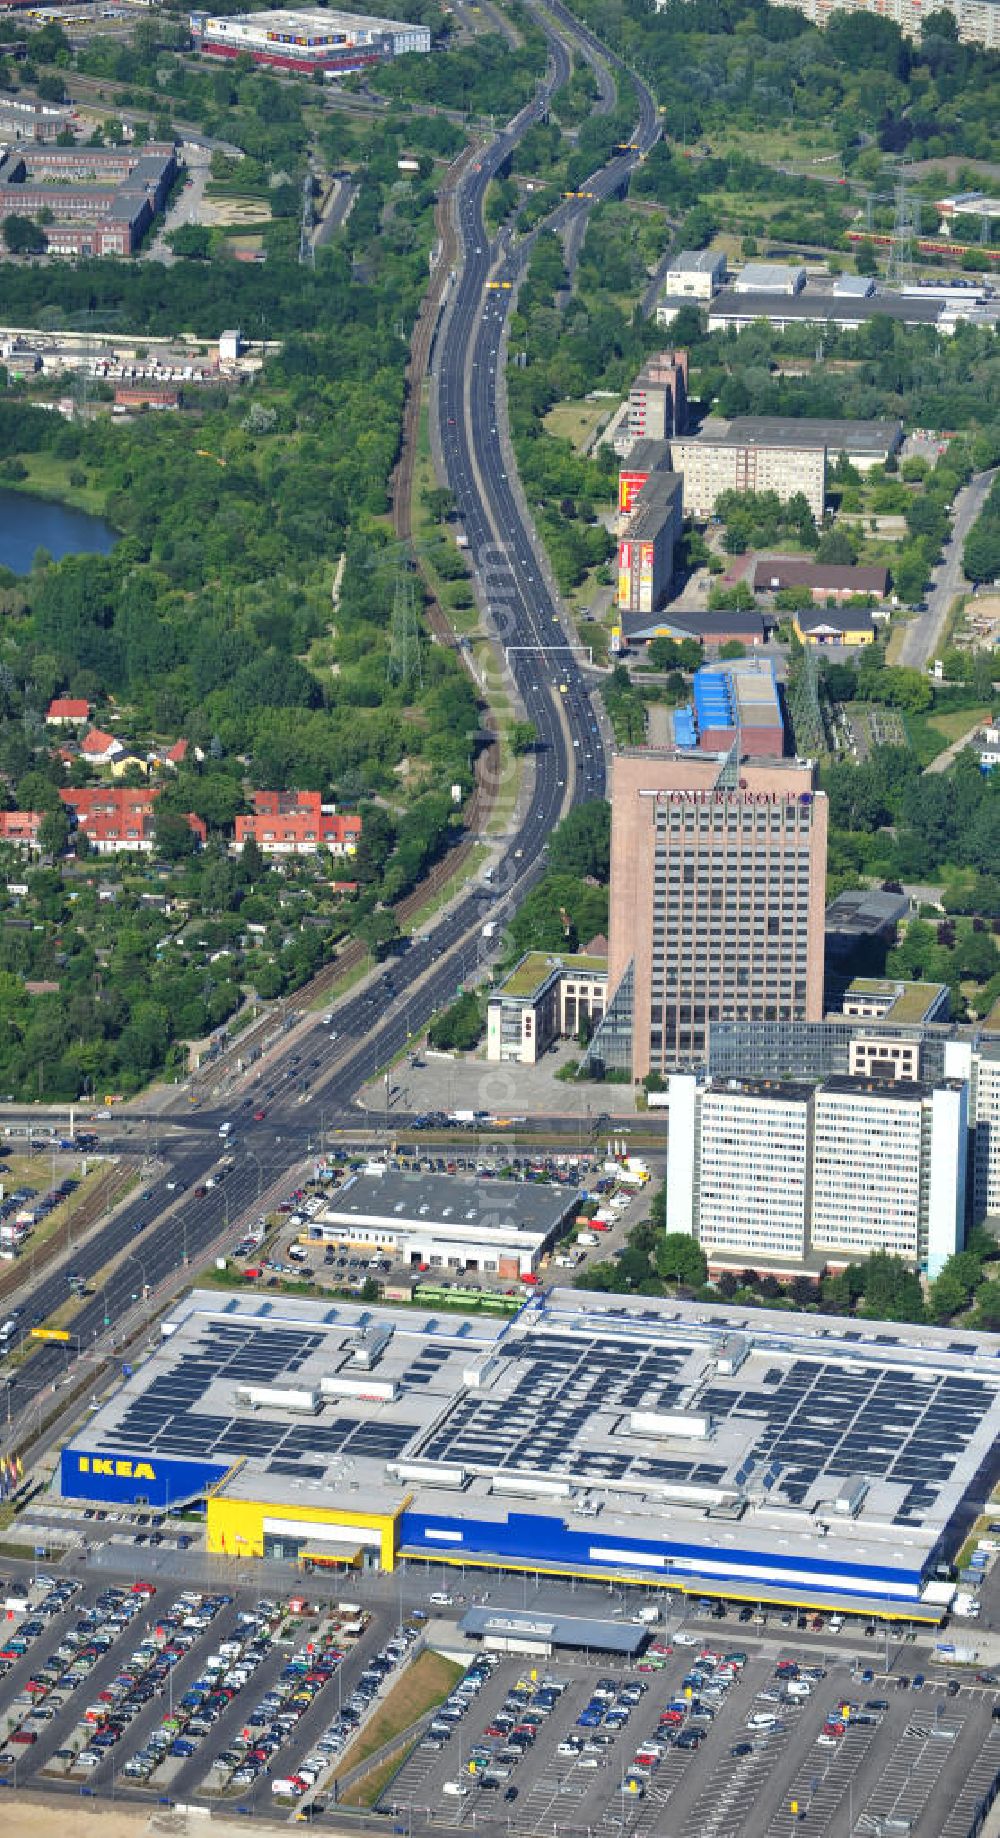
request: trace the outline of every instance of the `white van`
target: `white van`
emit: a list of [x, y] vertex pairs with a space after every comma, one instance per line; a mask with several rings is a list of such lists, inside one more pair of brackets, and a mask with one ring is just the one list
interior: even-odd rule
[[429, 1595], [428, 1599], [429, 1603], [435, 1606], [449, 1607], [454, 1605], [454, 1598], [450, 1595], [442, 1591], [438, 1591]]
[[756, 1730], [771, 1729], [778, 1723], [778, 1717], [772, 1713], [762, 1712], [753, 1712], [747, 1719], [746, 1725], [747, 1729]]
[[460, 1780], [449, 1780], [444, 1783], [442, 1791], [446, 1795], [454, 1797], [467, 1797], [472, 1789], [465, 1782]]

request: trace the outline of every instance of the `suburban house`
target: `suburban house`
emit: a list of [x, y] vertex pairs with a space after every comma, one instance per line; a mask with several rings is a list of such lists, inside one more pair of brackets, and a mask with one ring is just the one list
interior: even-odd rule
[[94, 765], [109, 764], [125, 752], [124, 745], [113, 736], [97, 728], [91, 728], [81, 743], [81, 755]]
[[53, 726], [72, 726], [88, 722], [91, 715], [91, 706], [87, 700], [68, 698], [54, 698], [50, 704], [46, 716], [46, 724]]

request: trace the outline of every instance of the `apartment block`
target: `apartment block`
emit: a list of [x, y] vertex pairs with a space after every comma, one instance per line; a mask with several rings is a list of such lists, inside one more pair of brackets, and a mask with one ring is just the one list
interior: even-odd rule
[[695, 1073], [677, 1073], [670, 1078], [670, 1138], [667, 1175], [667, 1229], [697, 1236], [714, 1269], [747, 1265], [783, 1273], [862, 1260], [874, 1250], [888, 1250], [933, 1277], [964, 1241], [968, 1168], [968, 1083], [953, 1077], [931, 1085], [832, 1076], [816, 1086], [790, 1081], [713, 1081]]
[[653, 474], [670, 471], [670, 450], [668, 442], [643, 439], [632, 444], [627, 461], [619, 469], [618, 509], [620, 532], [631, 513], [639, 496]]
[[800, 492], [805, 497], [816, 521], [822, 518], [825, 503], [826, 445], [820, 437], [801, 432], [795, 445], [743, 436], [735, 424], [713, 418], [698, 435], [671, 441], [672, 462], [684, 479], [684, 500], [690, 516], [706, 519], [714, 514], [718, 501], [726, 492], [755, 493], [774, 492], [783, 503]]
[[789, 760], [739, 761], [735, 747], [727, 755], [648, 750], [618, 754], [613, 761], [609, 963], [609, 989], [615, 993], [627, 977], [632, 990], [631, 1055], [633, 1077], [704, 1061], [712, 1024], [718, 1021], [821, 1020], [823, 1006], [824, 892], [827, 842], [826, 795], [815, 790], [812, 763]]
[[653, 614], [667, 597], [673, 578], [675, 550], [682, 534], [683, 520], [682, 479], [674, 472], [655, 471], [650, 475], [632, 504], [631, 512], [623, 527], [618, 546], [618, 582], [617, 605], [620, 612], [632, 614]]
[[728, 419], [710, 416], [696, 435], [671, 440], [671, 463], [684, 477], [684, 504], [689, 515], [706, 518], [712, 515], [723, 492], [774, 492], [782, 503], [801, 492], [818, 522], [824, 513], [827, 464], [842, 453], [861, 471], [882, 463], [900, 447], [903, 429], [899, 422], [812, 419], [807, 417], [747, 417]]
[[[794, 5], [813, 25], [823, 28], [837, 11], [873, 13], [898, 25], [904, 35], [914, 38], [921, 37], [923, 16], [929, 11], [938, 9], [922, 6], [920, 0], [864, 0], [774, 0], [777, 5]], [[951, 13], [955, 20], [959, 41], [995, 50], [1000, 48], [1000, 7], [995, 0], [941, 0], [940, 9]], [[657, 10], [661, 10], [664, 0], [656, 0]]]
[[627, 429], [630, 444], [640, 440], [664, 441], [684, 432], [687, 422], [688, 355], [686, 351], [666, 351], [650, 359], [634, 380], [629, 393]]
[[726, 1252], [746, 1264], [776, 1256], [794, 1263], [805, 1258], [808, 1240], [810, 1111], [811, 1089], [805, 1085], [770, 1085], [748, 1082], [739, 1088], [702, 1087], [692, 1074], [670, 1080], [670, 1152], [667, 1188], [667, 1231], [695, 1232], [702, 1244], [716, 1253]]
[[[98, 854], [134, 853], [152, 855], [155, 848], [155, 805], [160, 793], [160, 787], [145, 787], [137, 789], [86, 787], [60, 790], [59, 795], [76, 830], [86, 838]], [[198, 847], [207, 842], [207, 829], [203, 820], [194, 813], [183, 814]]]
[[315, 854], [321, 846], [339, 858], [356, 854], [362, 826], [361, 816], [338, 814], [334, 805], [323, 803], [318, 791], [284, 792], [254, 790], [250, 795], [254, 813], [235, 818], [235, 847], [240, 850], [251, 837], [266, 855]]

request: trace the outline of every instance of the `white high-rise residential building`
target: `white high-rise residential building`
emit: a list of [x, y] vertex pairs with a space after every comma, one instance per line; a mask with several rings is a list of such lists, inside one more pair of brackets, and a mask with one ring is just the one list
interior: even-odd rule
[[670, 1078], [670, 1134], [667, 1179], [667, 1229], [695, 1235], [711, 1260], [787, 1269], [807, 1261], [845, 1263], [885, 1248], [933, 1277], [964, 1240], [967, 1173], [968, 1084], [953, 1076], [932, 1086], [833, 1076], [816, 1086], [783, 1081], [742, 1080], [713, 1081], [686, 1072]]
[[947, 1076], [967, 1079], [969, 1083], [969, 1120], [973, 1135], [973, 1149], [970, 1176], [973, 1192], [972, 1217], [978, 1221], [988, 1218], [1000, 1218], [1000, 1042], [974, 1042], [969, 1039], [956, 1038], [945, 1043], [944, 1068]]
[[[873, 13], [898, 25], [904, 35], [915, 38], [920, 36], [924, 14], [937, 8], [921, 9], [920, 0], [881, 0], [873, 7], [870, 0], [775, 0], [776, 5], [793, 6], [815, 25], [824, 27], [836, 11]], [[1000, 47], [1000, 6], [996, 0], [940, 0], [940, 9], [951, 13], [955, 20], [959, 41], [994, 49]], [[655, 0], [656, 11], [662, 11], [667, 0]]]
[[808, 1086], [750, 1086], [737, 1092], [706, 1090], [700, 1108], [699, 1237], [718, 1250], [727, 1250], [751, 1263], [763, 1252], [801, 1260], [807, 1248], [810, 1094]]

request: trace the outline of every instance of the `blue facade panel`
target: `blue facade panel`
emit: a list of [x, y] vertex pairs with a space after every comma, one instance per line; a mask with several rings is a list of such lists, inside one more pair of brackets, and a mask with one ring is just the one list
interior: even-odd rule
[[231, 1464], [206, 1461], [191, 1461], [157, 1456], [145, 1457], [68, 1447], [61, 1454], [60, 1490], [63, 1497], [104, 1503], [132, 1505], [143, 1503], [153, 1507], [169, 1509], [189, 1500], [200, 1497], [227, 1472]]
[[882, 1602], [914, 1602], [922, 1585], [921, 1571], [800, 1556], [785, 1558], [774, 1553], [668, 1541], [637, 1540], [595, 1528], [584, 1531], [569, 1529], [560, 1517], [511, 1512], [505, 1520], [471, 1520], [407, 1511], [400, 1519], [400, 1545], [456, 1560], [467, 1554], [470, 1560], [490, 1557], [537, 1566], [585, 1570], [654, 1572], [679, 1585], [689, 1580], [752, 1592], [753, 1585], [803, 1594], [812, 1589], [852, 1596], [869, 1596]]

